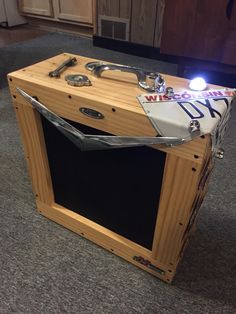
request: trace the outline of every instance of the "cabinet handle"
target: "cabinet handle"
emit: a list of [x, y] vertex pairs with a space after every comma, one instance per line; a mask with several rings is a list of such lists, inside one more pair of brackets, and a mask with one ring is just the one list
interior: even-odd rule
[[148, 92], [156, 92], [160, 93], [165, 91], [165, 82], [161, 75], [158, 73], [145, 71], [141, 69], [129, 66], [113, 64], [105, 64], [98, 62], [90, 62], [85, 65], [86, 69], [90, 71], [97, 77], [101, 77], [102, 73], [109, 70], [116, 71], [127, 72], [135, 74], [137, 76], [138, 84], [140, 87]]
[[232, 13], [234, 2], [234, 0], [228, 0], [228, 2], [226, 8], [226, 16], [228, 19], [229, 20], [231, 19]]

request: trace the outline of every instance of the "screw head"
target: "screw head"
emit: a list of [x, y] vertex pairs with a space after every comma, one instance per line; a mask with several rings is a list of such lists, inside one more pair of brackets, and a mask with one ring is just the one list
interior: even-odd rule
[[224, 155], [224, 149], [220, 148], [218, 148], [215, 152], [215, 157], [221, 159], [223, 159]]
[[165, 94], [165, 95], [169, 97], [173, 97], [174, 93], [174, 91], [172, 87], [166, 87]]
[[197, 120], [191, 120], [189, 124], [189, 132], [192, 133], [197, 132], [195, 131], [200, 131], [200, 122]]

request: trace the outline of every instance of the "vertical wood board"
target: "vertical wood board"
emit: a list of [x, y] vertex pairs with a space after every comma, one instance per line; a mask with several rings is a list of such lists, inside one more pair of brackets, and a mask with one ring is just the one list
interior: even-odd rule
[[154, 47], [158, 47], [159, 48], [161, 44], [162, 31], [163, 25], [163, 21], [165, 6], [165, 0], [158, 0], [156, 22], [155, 26], [154, 43]]
[[92, 24], [93, 22], [93, 0], [83, 1], [85, 0], [79, 0], [75, 1], [71, 0], [53, 0], [55, 15], [56, 18], [64, 20], [76, 21], [78, 22]]
[[119, 13], [120, 1], [118, 0], [98, 0], [98, 14], [101, 15], [110, 16], [119, 17]]
[[131, 42], [137, 43], [145, 45], [153, 46], [154, 42], [155, 24], [156, 18], [157, 0], [151, 0], [147, 1], [143, 0], [136, 0], [134, 4], [134, 1], [132, 6], [131, 25], [131, 32], [130, 36]]
[[36, 199], [37, 199], [48, 204], [52, 203], [54, 198], [49, 167], [47, 157], [42, 128], [39, 114], [33, 110], [30, 106], [21, 104], [14, 100], [14, 105], [20, 129], [25, 152], [25, 155], [28, 165], [34, 191]]
[[20, 0], [20, 1], [19, 5], [22, 12], [26, 13], [39, 15], [51, 17], [53, 15], [52, 10], [52, 1], [50, 0]]
[[120, 18], [125, 18], [130, 19], [131, 13], [131, 0], [120, 0], [119, 15]]
[[156, 228], [156, 234], [154, 238], [153, 249], [153, 258], [155, 258], [166, 264], [175, 265], [178, 258], [179, 251], [182, 245], [182, 238], [187, 224], [190, 211], [191, 211], [197, 190], [200, 176], [201, 165], [186, 160], [169, 154], [167, 161], [162, 189]]

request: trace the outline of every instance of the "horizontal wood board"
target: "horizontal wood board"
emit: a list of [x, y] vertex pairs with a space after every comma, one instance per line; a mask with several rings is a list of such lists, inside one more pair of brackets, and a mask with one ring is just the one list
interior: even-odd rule
[[[101, 78], [96, 78], [88, 71], [84, 67], [87, 62], [98, 61], [93, 59], [77, 56], [78, 64], [66, 70], [59, 79], [49, 77], [48, 73], [70, 56], [75, 56], [70, 54], [65, 53], [9, 74], [9, 82], [12, 93], [19, 103], [27, 104], [25, 100], [16, 92], [16, 87], [20, 87], [32, 96], [37, 96], [42, 103], [57, 114], [68, 119], [117, 135], [152, 136], [156, 136], [157, 132], [152, 125], [136, 98], [138, 95], [147, 93], [137, 86], [137, 79], [133, 74], [110, 71], [105, 73]], [[205, 150], [206, 140], [200, 137], [183, 145], [177, 146], [173, 148], [163, 148], [163, 150], [183, 157], [201, 164]], [[65, 80], [65, 75], [77, 73], [87, 75], [92, 82], [92, 86], [79, 88], [68, 85]], [[168, 86], [173, 86], [176, 92], [180, 92], [187, 89], [188, 84], [188, 80], [167, 75], [163, 75]], [[89, 119], [79, 112], [79, 108], [86, 106], [96, 110], [104, 114], [105, 118], [104, 120]]]

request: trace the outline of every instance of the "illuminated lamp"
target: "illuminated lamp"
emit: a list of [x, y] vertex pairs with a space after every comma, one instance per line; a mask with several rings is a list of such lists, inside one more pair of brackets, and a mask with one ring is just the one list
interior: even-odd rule
[[197, 77], [193, 79], [190, 82], [189, 87], [191, 90], [200, 91], [205, 90], [207, 86], [207, 84], [204, 78], [200, 77]]

